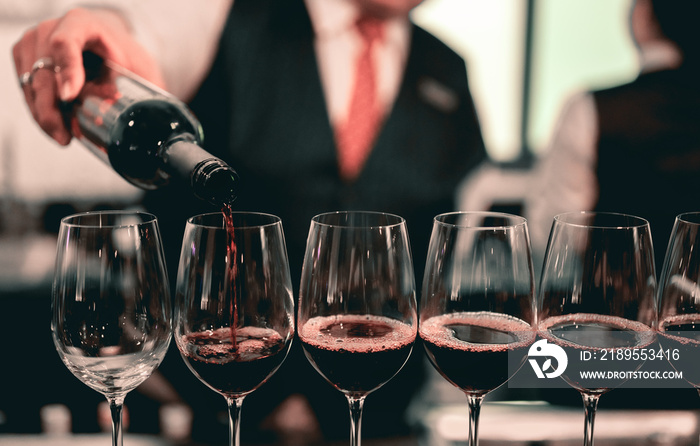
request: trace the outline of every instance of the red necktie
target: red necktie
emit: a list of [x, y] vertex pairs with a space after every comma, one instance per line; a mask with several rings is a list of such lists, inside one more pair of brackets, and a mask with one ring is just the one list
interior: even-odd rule
[[376, 74], [372, 52], [375, 43], [383, 38], [383, 23], [378, 19], [367, 16], [361, 16], [356, 23], [357, 29], [362, 37], [363, 45], [359, 56], [356, 62], [356, 69], [349, 111], [345, 122], [338, 125], [336, 129], [336, 140], [338, 147], [339, 167], [341, 176], [347, 180], [355, 179], [359, 174], [372, 148], [381, 123], [382, 113], [377, 99]]

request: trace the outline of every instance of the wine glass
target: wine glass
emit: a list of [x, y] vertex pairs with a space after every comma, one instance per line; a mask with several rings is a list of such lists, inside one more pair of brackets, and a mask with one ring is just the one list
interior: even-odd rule
[[683, 378], [700, 392], [700, 370], [697, 366], [700, 343], [700, 287], [698, 283], [700, 274], [700, 212], [690, 212], [678, 215], [675, 220], [665, 257], [659, 284], [659, 316], [658, 329], [661, 335], [660, 342], [671, 354], [666, 357], [676, 370], [683, 373]]
[[312, 218], [303, 264], [298, 311], [298, 335], [306, 356], [315, 369], [333, 386], [344, 394], [348, 401], [351, 418], [351, 446], [359, 446], [363, 406], [366, 396], [393, 378], [409, 359], [416, 336], [418, 323], [413, 265], [405, 220], [399, 216], [377, 212], [350, 211], [321, 214]]
[[227, 212], [196, 215], [188, 219], [183, 241], [176, 286], [176, 317], [174, 337], [182, 357], [190, 370], [200, 381], [226, 399], [229, 417], [229, 440], [231, 446], [239, 445], [241, 408], [244, 398], [268, 380], [282, 364], [289, 350], [294, 334], [293, 295], [285, 241], [281, 220], [275, 215], [247, 212]]
[[535, 316], [534, 277], [528, 229], [525, 218], [507, 214], [492, 212], [456, 212], [438, 215], [434, 219], [424, 277], [420, 309], [420, 336], [430, 362], [443, 377], [466, 394], [469, 408], [469, 446], [478, 445], [478, 421], [482, 401], [486, 394], [508, 381], [517, 369], [509, 365], [516, 356], [518, 365], [524, 361], [527, 349], [535, 339]]
[[[614, 372], [625, 366], [637, 369], [644, 363], [640, 351], [656, 341], [652, 327], [656, 317], [656, 281], [653, 248], [649, 224], [646, 220], [632, 215], [601, 212], [575, 212], [555, 216], [545, 256], [540, 284], [538, 318], [538, 332], [542, 338], [560, 347], [566, 352], [568, 363], [561, 377], [572, 387], [579, 391], [583, 397], [585, 416], [584, 445], [592, 445], [594, 420], [600, 396], [623, 383], [623, 378], [610, 379], [608, 372]], [[600, 374], [598, 378], [584, 378], [579, 372], [590, 369], [585, 358], [598, 358], [592, 364]], [[611, 353], [628, 361], [601, 360]]]
[[170, 291], [157, 219], [152, 214], [124, 211], [107, 211], [76, 214], [62, 219], [59, 232], [52, 298], [52, 336], [58, 353], [69, 370], [84, 383], [107, 397], [110, 406], [113, 426], [112, 441], [114, 446], [122, 445], [121, 413], [125, 396], [149, 377], [163, 359], [170, 343], [171, 321]]

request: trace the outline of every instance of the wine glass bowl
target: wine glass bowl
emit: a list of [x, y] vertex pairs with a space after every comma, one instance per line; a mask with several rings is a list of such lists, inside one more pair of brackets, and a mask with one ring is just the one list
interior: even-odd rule
[[355, 446], [359, 445], [361, 415], [365, 397], [383, 385], [399, 372], [410, 356], [417, 333], [418, 320], [412, 259], [405, 220], [398, 216], [384, 213], [358, 211], [354, 212], [336, 212], [317, 215], [312, 220], [309, 232], [300, 286], [297, 323], [299, 338], [306, 356], [314, 368], [333, 386], [347, 396], [351, 412], [351, 443]]
[[553, 223], [543, 265], [539, 291], [538, 332], [542, 338], [564, 349], [567, 353], [568, 363], [561, 376], [571, 386], [580, 392], [584, 400], [585, 418], [584, 444], [593, 445], [593, 424], [599, 396], [625, 382], [623, 373], [608, 379], [608, 371], [619, 371], [620, 364], [613, 361], [595, 361], [597, 375], [586, 380], [580, 372], [587, 370], [584, 351], [601, 358], [604, 351], [615, 350], [632, 359], [624, 364], [639, 369], [643, 364], [643, 355], [624, 354], [650, 347], [656, 338], [652, 327], [656, 319], [656, 280], [653, 247], [648, 221], [636, 216], [602, 212], [575, 212], [556, 216]]
[[534, 292], [534, 277], [529, 237], [526, 221], [521, 217], [497, 212], [455, 212], [436, 216], [434, 220], [423, 283], [420, 309], [420, 336], [430, 362], [443, 377], [466, 394], [470, 410], [469, 445], [478, 445], [478, 418], [482, 399], [489, 392], [507, 382], [517, 369], [509, 365], [514, 357], [520, 358], [516, 363], [523, 364], [528, 349], [535, 339], [534, 325], [536, 316]]
[[240, 409], [244, 398], [267, 381], [282, 364], [290, 348], [295, 330], [291, 280], [281, 220], [273, 215], [244, 212], [200, 214], [188, 219], [182, 245], [176, 288], [176, 319], [174, 335], [180, 353], [191, 372], [202, 382], [225, 398], [229, 407], [230, 445], [239, 444]]
[[53, 286], [52, 315], [52, 335], [56, 349], [68, 369], [85, 384], [104, 395], [111, 404], [113, 422], [113, 445], [121, 444], [121, 410], [125, 396], [150, 376], [163, 359], [168, 349], [171, 331], [170, 291], [156, 216], [147, 213], [110, 211], [78, 214], [66, 217], [61, 221]]
[[698, 251], [700, 244], [700, 212], [690, 212], [681, 214], [676, 217], [667, 249], [659, 281], [659, 320], [657, 325], [660, 336], [659, 341], [664, 349], [677, 350], [678, 354], [668, 358], [671, 365], [678, 371], [683, 373], [683, 378], [700, 392], [700, 374], [698, 366], [698, 353], [700, 349], [700, 288], [698, 284], [700, 277], [700, 255]]

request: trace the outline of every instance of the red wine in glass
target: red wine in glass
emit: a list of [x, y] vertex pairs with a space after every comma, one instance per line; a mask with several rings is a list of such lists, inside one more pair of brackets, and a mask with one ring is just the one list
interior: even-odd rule
[[387, 382], [401, 370], [411, 353], [418, 326], [414, 273], [406, 223], [402, 217], [382, 212], [341, 211], [321, 214], [312, 218], [308, 236], [300, 283], [297, 319], [299, 327], [298, 334], [307, 358], [315, 369], [333, 386], [345, 395], [350, 413], [350, 446], [359, 446], [363, 407], [367, 395]]
[[[643, 323], [629, 320], [620, 317], [598, 314], [575, 313], [561, 316], [550, 317], [541, 322], [539, 328], [539, 334], [545, 339], [562, 347], [567, 352], [568, 364], [566, 370], [562, 376], [572, 387], [580, 391], [586, 391], [602, 393], [623, 383], [624, 379], [615, 380], [607, 379], [582, 379], [580, 372], [590, 367], [583, 358], [582, 351], [589, 351], [598, 358], [602, 358], [605, 351], [611, 352], [614, 348], [616, 353], [649, 347], [656, 339], [654, 332], [649, 326]], [[620, 363], [614, 360], [601, 360], [595, 362], [596, 372], [603, 373], [605, 377], [608, 372], [619, 371]], [[644, 361], [640, 359], [636, 363], [637, 368], [641, 367]], [[631, 360], [625, 364], [634, 364]]]
[[294, 326], [292, 288], [284, 237], [280, 219], [273, 215], [245, 212], [233, 212], [227, 205], [222, 212], [194, 216], [187, 221], [178, 271], [175, 338], [182, 357], [195, 376], [226, 399], [229, 410], [230, 445], [239, 445], [240, 412], [244, 398], [268, 380], [278, 369], [288, 353], [294, 334]]
[[403, 366], [410, 355], [416, 334], [412, 326], [402, 322], [382, 316], [345, 314], [341, 315], [312, 318], [302, 326], [299, 335], [305, 354], [315, 369], [341, 392], [366, 394], [378, 388], [390, 380]]
[[423, 322], [420, 328], [420, 335], [429, 359], [441, 375], [454, 385], [466, 393], [484, 394], [502, 385], [510, 378], [509, 363], [509, 355], [520, 353], [524, 360], [527, 350], [534, 340], [535, 332], [529, 324], [517, 318], [505, 314], [486, 312], [457, 312], [431, 317]]
[[233, 329], [228, 327], [210, 331], [193, 333], [182, 338], [186, 363], [199, 379], [215, 391], [226, 394], [243, 395], [252, 392], [265, 382], [283, 362], [287, 351], [287, 344], [280, 334], [273, 330], [255, 327], [245, 327], [235, 330], [236, 343], [232, 341]]
[[[538, 330], [540, 335], [568, 351], [568, 363], [562, 377], [582, 395], [584, 410], [584, 445], [593, 446], [594, 422], [600, 396], [623, 381], [582, 379], [576, 371], [602, 372], [606, 362], [620, 371], [621, 363], [601, 360], [608, 348], [632, 353], [656, 341], [652, 328], [656, 314], [656, 277], [653, 246], [648, 221], [633, 215], [604, 212], [571, 212], [554, 216], [544, 260], [539, 288], [538, 311]], [[581, 363], [588, 355], [598, 355], [594, 370]]]
[[465, 393], [468, 405], [468, 446], [478, 446], [478, 424], [483, 398], [492, 390], [508, 381], [518, 368], [510, 367], [512, 354], [518, 356], [517, 366], [524, 362], [526, 350], [535, 338], [534, 275], [526, 220], [518, 216], [495, 212], [454, 212], [438, 215], [434, 218], [423, 282], [419, 332], [429, 359], [437, 371], [450, 383]]
[[660, 333], [659, 342], [663, 348], [669, 362], [676, 371], [683, 373], [683, 378], [700, 393], [700, 370], [697, 361], [700, 344], [700, 302], [697, 298], [700, 294], [700, 212], [686, 212], [676, 216], [665, 255], [659, 282], [659, 300], [658, 329]]
[[660, 343], [667, 357], [667, 359], [676, 370], [683, 373], [683, 378], [689, 383], [696, 388], [700, 388], [700, 370], [698, 367], [698, 361], [700, 350], [700, 315], [696, 313], [690, 313], [671, 316], [663, 320], [659, 323], [659, 329], [661, 334]]
[[225, 240], [226, 267], [224, 271], [223, 294], [227, 296], [228, 314], [228, 326], [219, 328], [193, 332], [182, 336], [180, 345], [185, 361], [195, 375], [203, 382], [215, 391], [229, 395], [246, 395], [259, 387], [276, 371], [285, 359], [289, 341], [273, 329], [253, 326], [239, 326], [239, 301], [241, 297], [241, 285], [239, 281], [239, 267], [242, 261], [238, 258], [235, 218], [231, 204], [227, 203], [222, 207], [223, 225]]

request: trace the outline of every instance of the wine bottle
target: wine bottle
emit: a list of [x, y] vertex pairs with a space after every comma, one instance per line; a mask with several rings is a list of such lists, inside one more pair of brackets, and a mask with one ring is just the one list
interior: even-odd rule
[[222, 160], [212, 155], [202, 148], [203, 136], [202, 126], [186, 105], [171, 95], [121, 67], [92, 53], [86, 52], [83, 56], [86, 75], [86, 81], [81, 92], [75, 101], [61, 105], [68, 128], [77, 139], [130, 183], [147, 190], [156, 189], [173, 181], [187, 181], [191, 187], [194, 195], [219, 207], [230, 205], [236, 199], [239, 182], [237, 173]]

